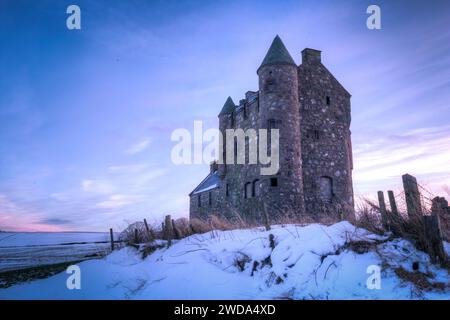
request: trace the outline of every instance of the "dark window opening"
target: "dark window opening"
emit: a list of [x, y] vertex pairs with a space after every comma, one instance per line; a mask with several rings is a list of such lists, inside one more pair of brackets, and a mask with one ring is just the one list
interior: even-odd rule
[[229, 195], [229, 185], [227, 182], [226, 187], [226, 197], [230, 196]]
[[281, 120], [269, 119], [268, 118], [268, 123], [267, 125], [269, 130], [272, 129], [277, 129], [279, 128], [281, 124]]
[[238, 149], [238, 144], [236, 140], [234, 140], [234, 161], [237, 162], [237, 156], [238, 152], [237, 147]]
[[208, 203], [210, 207], [212, 204], [212, 194], [210, 191], [208, 194]]
[[250, 182], [246, 182], [248, 183], [245, 183], [244, 188], [244, 198], [249, 199], [247, 198], [251, 198], [252, 194], [251, 192], [252, 188], [252, 186]]
[[244, 106], [243, 109], [244, 120], [246, 120], [248, 117], [247, 106]]
[[270, 186], [273, 187], [277, 187], [278, 185], [278, 178], [270, 178]]
[[270, 79], [266, 80], [264, 88], [265, 88], [265, 90], [269, 92], [274, 90], [275, 88], [275, 81], [273, 79]]
[[333, 179], [327, 176], [322, 176], [319, 181], [320, 197], [322, 201], [326, 202], [331, 203], [333, 198]]
[[199, 194], [197, 198], [198, 206], [200, 209], [201, 205], [201, 195]]
[[329, 107], [330, 103], [330, 97], [328, 96], [326, 96], [326, 103]]
[[315, 129], [308, 129], [306, 135], [307, 138], [315, 140], [319, 140], [320, 138], [320, 131]]
[[259, 180], [257, 179], [253, 181], [252, 186], [252, 196], [255, 197], [259, 196]]
[[234, 113], [231, 113], [230, 116], [231, 127], [234, 128], [235, 124], [235, 118]]

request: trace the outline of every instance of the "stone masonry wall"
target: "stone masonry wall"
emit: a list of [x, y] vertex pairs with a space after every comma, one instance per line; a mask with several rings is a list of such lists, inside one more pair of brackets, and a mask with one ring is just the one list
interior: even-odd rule
[[[346, 91], [321, 62], [320, 51], [309, 49], [302, 51], [302, 64], [298, 67], [292, 64], [264, 65], [258, 70], [259, 82], [259, 92], [249, 91], [232, 114], [219, 114], [219, 127], [225, 138], [225, 130], [239, 128], [244, 130], [274, 127], [280, 129], [280, 170], [276, 175], [264, 176], [260, 175], [261, 164], [248, 164], [248, 140], [246, 146], [246, 164], [219, 164], [217, 173], [222, 179], [221, 187], [190, 196], [190, 216], [204, 218], [211, 214], [220, 215], [235, 219], [238, 215], [245, 220], [264, 221], [263, 213], [265, 207], [271, 219], [284, 215], [306, 215], [314, 219], [325, 214], [337, 220], [354, 215], [354, 206], [352, 182], [352, 156], [350, 122], [350, 94]], [[200, 196], [201, 206], [197, 205]], [[276, 178], [276, 187], [272, 182]]]
[[298, 68], [301, 123], [304, 190], [306, 213], [312, 216], [320, 214], [354, 215], [353, 205], [351, 140], [350, 131], [350, 95], [339, 83], [320, 61], [320, 52], [312, 49], [304, 49], [302, 63]]

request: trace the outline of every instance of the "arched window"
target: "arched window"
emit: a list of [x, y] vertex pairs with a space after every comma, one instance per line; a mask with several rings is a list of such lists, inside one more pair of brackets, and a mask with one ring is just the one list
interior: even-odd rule
[[259, 180], [257, 179], [253, 181], [252, 186], [252, 196], [255, 197], [259, 196]]
[[331, 203], [333, 198], [333, 179], [327, 176], [321, 176], [319, 182], [319, 187], [320, 197], [323, 201]]

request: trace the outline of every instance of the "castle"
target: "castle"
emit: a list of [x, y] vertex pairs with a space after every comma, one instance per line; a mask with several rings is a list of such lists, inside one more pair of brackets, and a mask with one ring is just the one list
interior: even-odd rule
[[351, 120], [350, 107], [350, 95], [321, 62], [321, 51], [307, 48], [302, 51], [302, 62], [298, 67], [278, 35], [276, 36], [257, 72], [259, 79], [259, 91], [248, 91], [237, 106], [229, 96], [218, 116], [220, 131], [224, 134], [225, 130], [240, 128], [244, 130], [251, 128], [279, 129], [279, 171], [273, 175], [261, 175], [260, 168], [262, 164], [236, 164], [225, 161], [212, 162], [209, 175], [190, 193], [190, 217], [205, 218], [212, 214], [233, 218], [237, 215], [247, 220], [258, 221], [286, 216], [304, 215], [316, 219], [325, 215], [337, 220], [344, 219], [354, 214], [354, 205], [352, 181], [352, 171], [353, 167], [350, 124]]

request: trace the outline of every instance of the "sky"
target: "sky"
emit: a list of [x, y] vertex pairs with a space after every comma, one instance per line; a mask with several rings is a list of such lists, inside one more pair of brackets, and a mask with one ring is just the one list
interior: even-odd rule
[[[157, 224], [167, 213], [176, 218], [188, 216], [189, 194], [209, 171], [208, 165], [174, 165], [169, 154], [176, 143], [169, 138], [175, 129], [184, 128], [192, 131], [194, 120], [204, 120], [204, 129], [218, 127], [217, 116], [228, 95], [238, 102], [248, 90], [257, 90], [258, 80], [256, 71], [276, 34], [280, 36], [296, 62], [301, 64], [301, 50], [306, 47], [322, 50], [322, 62], [352, 95], [352, 131], [354, 158], [354, 189], [357, 196], [374, 195], [377, 190], [401, 190], [401, 174], [408, 173], [416, 176], [421, 184], [433, 194], [450, 197], [450, 2], [445, 1], [154, 1], [47, 1], [0, 0], [0, 230], [33, 231], [106, 231], [111, 227], [119, 230], [131, 222], [145, 218]], [[368, 30], [366, 9], [372, 3], [381, 7], [381, 30]], [[81, 10], [81, 31], [66, 28], [67, 6], [77, 4]]]

